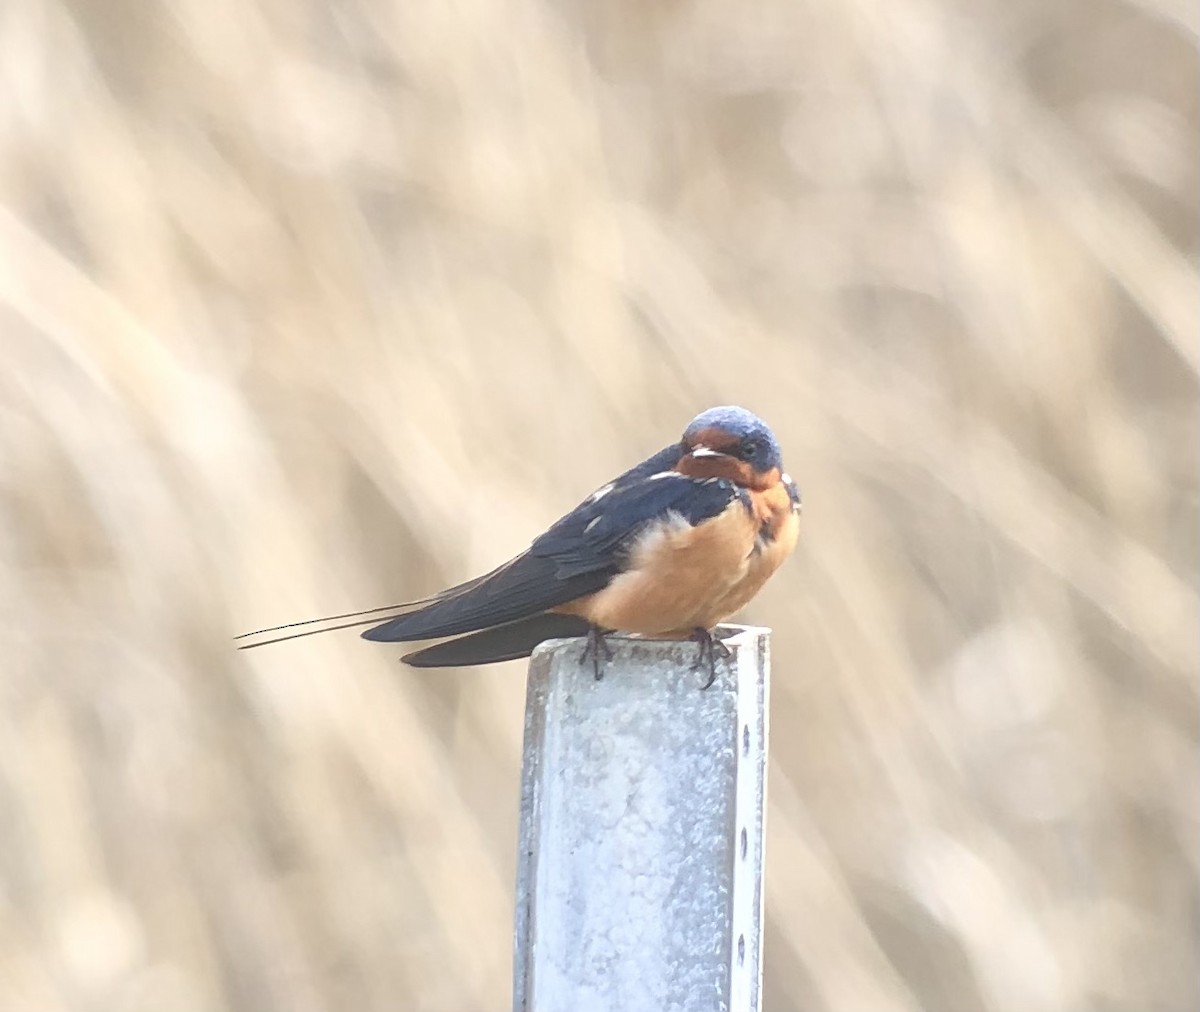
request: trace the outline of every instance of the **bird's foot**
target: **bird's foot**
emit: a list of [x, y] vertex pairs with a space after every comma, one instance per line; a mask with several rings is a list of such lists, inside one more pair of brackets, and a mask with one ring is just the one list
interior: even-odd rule
[[698, 673], [707, 670], [707, 679], [701, 687], [702, 691], [707, 689], [715, 682], [717, 671], [717, 657], [719, 653], [722, 659], [728, 659], [732, 653], [731, 649], [721, 640], [715, 636], [707, 628], [697, 627], [692, 632], [690, 639], [698, 643], [700, 648], [698, 659], [691, 670]]
[[585, 647], [580, 658], [580, 663], [585, 664], [591, 658], [595, 680], [599, 681], [603, 678], [604, 664], [612, 660], [613, 652], [606, 639], [607, 631], [596, 625], [591, 625], [588, 630]]

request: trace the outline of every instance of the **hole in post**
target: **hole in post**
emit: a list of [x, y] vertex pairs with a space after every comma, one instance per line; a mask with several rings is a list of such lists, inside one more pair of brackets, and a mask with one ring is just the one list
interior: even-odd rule
[[740, 834], [740, 855], [743, 860], [746, 858], [748, 849], [748, 839], [747, 830], [743, 827]]
[[739, 935], [737, 948], [738, 952], [737, 958], [739, 966], [744, 965], [745, 949], [745, 940], [744, 935]]
[[742, 739], [742, 747], [743, 755], [748, 755], [750, 744], [750, 730], [748, 724], [743, 726]]

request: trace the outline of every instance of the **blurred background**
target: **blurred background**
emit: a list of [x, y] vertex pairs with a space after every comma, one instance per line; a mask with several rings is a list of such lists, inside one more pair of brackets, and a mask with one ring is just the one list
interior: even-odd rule
[[1200, 1007], [1197, 740], [1197, 7], [1181, 0], [811, 0], [615, 2], [327, 0], [6, 0], [0, 22], [0, 1011], [95, 1012], [466, 1012], [508, 1008], [524, 666], [417, 673], [351, 631], [235, 654], [230, 636], [257, 627], [420, 596], [501, 562], [600, 483], [671, 441], [700, 408], [741, 402], [771, 421], [806, 500], [800, 549], [744, 617], [775, 628], [764, 1002], [767, 1012], [1182, 1011]]

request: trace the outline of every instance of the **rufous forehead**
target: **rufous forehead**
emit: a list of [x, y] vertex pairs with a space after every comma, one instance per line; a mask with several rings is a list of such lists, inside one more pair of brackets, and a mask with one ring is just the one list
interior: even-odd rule
[[701, 445], [718, 450], [728, 447], [735, 446], [740, 443], [740, 439], [726, 430], [716, 426], [708, 426], [693, 434], [690, 439], [690, 445], [695, 446]]

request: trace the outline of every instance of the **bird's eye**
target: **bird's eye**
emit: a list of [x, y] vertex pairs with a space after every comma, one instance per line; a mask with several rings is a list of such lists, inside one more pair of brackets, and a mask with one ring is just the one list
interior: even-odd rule
[[753, 440], [747, 440], [741, 444], [740, 449], [739, 456], [746, 461], [753, 461], [759, 454], [760, 450], [760, 446], [758, 442]]

